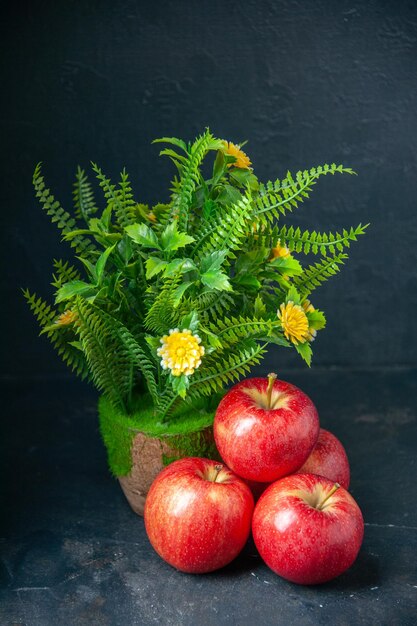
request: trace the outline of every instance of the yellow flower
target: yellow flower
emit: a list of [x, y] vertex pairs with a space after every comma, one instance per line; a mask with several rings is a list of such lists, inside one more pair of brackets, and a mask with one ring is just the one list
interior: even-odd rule
[[150, 211], [147, 216], [150, 221], [155, 223], [157, 220], [157, 219], [153, 211]]
[[241, 150], [239, 146], [230, 142], [224, 141], [225, 151], [226, 154], [233, 156], [237, 159], [235, 162], [228, 165], [230, 167], [232, 166], [238, 168], [246, 169], [250, 168], [251, 162], [248, 156]]
[[284, 334], [288, 340], [292, 341], [293, 344], [304, 343], [309, 337], [309, 329], [307, 316], [302, 306], [294, 304], [294, 302], [290, 301], [286, 303], [282, 303], [277, 313], [279, 319], [280, 319]]
[[77, 317], [77, 315], [74, 311], [70, 310], [66, 311], [60, 315], [58, 317], [55, 321], [55, 324], [60, 326], [67, 325], [71, 324], [76, 321]]
[[271, 255], [270, 260], [272, 260], [279, 257], [282, 258], [286, 258], [290, 256], [291, 255], [290, 251], [286, 246], [282, 246], [280, 242], [280, 240], [278, 240], [275, 247], [271, 249]]
[[[315, 311], [315, 307], [312, 304], [307, 298], [303, 303], [302, 306], [304, 310], [306, 313]], [[309, 335], [308, 339], [311, 343], [315, 338], [317, 334], [317, 330], [313, 328], [309, 327], [308, 331]]]
[[187, 376], [192, 375], [196, 369], [200, 366], [202, 357], [205, 351], [203, 346], [200, 346], [201, 340], [199, 336], [194, 334], [188, 329], [181, 331], [178, 329], [171, 329], [168, 335], [162, 336], [161, 342], [162, 346], [157, 351], [158, 355], [162, 357], [161, 363], [162, 369], [170, 369], [173, 376], [179, 376], [184, 373]]

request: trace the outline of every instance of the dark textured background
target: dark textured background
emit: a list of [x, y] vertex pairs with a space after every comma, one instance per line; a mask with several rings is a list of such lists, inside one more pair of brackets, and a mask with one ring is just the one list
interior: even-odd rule
[[[172, 167], [157, 157], [157, 147], [149, 145], [153, 137], [173, 135], [191, 139], [208, 124], [215, 134], [236, 141], [250, 139], [247, 149], [262, 180], [324, 162], [342, 162], [358, 171], [360, 176], [323, 179], [309, 203], [291, 219], [292, 223], [329, 229], [371, 221], [370, 233], [357, 244], [343, 273], [316, 292], [314, 302], [326, 310], [329, 323], [315, 345], [315, 366], [371, 367], [415, 364], [417, 291], [416, 257], [417, 215], [416, 173], [417, 149], [417, 2], [318, 0], [313, 2], [250, 0], [224, 2], [68, 0], [64, 2], [8, 2], [3, 4], [1, 34], [2, 225], [1, 322], [6, 347], [0, 373], [7, 376], [46, 375], [65, 372], [46, 340], [36, 338], [37, 328], [19, 292], [21, 285], [48, 296], [52, 258], [64, 255], [57, 233], [34, 199], [30, 181], [35, 163], [42, 159], [49, 184], [66, 207], [70, 204], [72, 178], [76, 164], [95, 160], [112, 176], [126, 164], [141, 201], [165, 200]], [[277, 354], [278, 367], [300, 366], [297, 356], [282, 350]]]

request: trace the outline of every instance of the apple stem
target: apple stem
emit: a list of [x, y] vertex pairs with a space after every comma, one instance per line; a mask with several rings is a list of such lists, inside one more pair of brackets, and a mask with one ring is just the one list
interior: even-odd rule
[[271, 409], [271, 402], [273, 386], [276, 379], [277, 379], [277, 375], [274, 373], [269, 373], [267, 379], [268, 377], [267, 397], [267, 409]]
[[317, 507], [320, 511], [322, 509], [324, 505], [333, 494], [339, 489], [340, 485], [339, 483], [335, 483], [331, 490], [330, 491], [326, 496], [319, 504]]
[[214, 468], [216, 471], [216, 473], [214, 477], [213, 482], [216, 482], [217, 478], [219, 474], [223, 468], [223, 466], [219, 464], [217, 466], [216, 464]]

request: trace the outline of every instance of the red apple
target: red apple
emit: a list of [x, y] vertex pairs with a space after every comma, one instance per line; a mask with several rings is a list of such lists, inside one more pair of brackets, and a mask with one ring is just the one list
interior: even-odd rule
[[256, 505], [252, 525], [253, 535], [256, 546], [265, 563], [276, 573], [290, 581], [301, 584], [316, 584], [328, 581], [341, 574], [351, 566], [355, 560], [363, 539], [364, 525], [361, 511], [353, 498], [343, 487], [323, 477], [311, 474], [293, 474], [273, 483], [263, 494]]
[[158, 554], [172, 566], [184, 572], [193, 573], [206, 573], [225, 566], [237, 556], [247, 541], [250, 532], [254, 503], [250, 489], [242, 480], [222, 464], [215, 461], [199, 458], [185, 458], [172, 463], [159, 474], [153, 483], [146, 499], [144, 514], [145, 525], [149, 540]]
[[298, 473], [307, 473], [318, 474], [338, 483], [347, 490], [350, 482], [350, 470], [348, 458], [345, 449], [339, 440], [330, 432], [321, 428], [316, 445], [307, 460], [298, 471]]
[[319, 432], [319, 420], [315, 406], [308, 396], [292, 384], [277, 379], [273, 373], [266, 378], [255, 378], [243, 380], [232, 388], [220, 402], [214, 420], [214, 436], [219, 453], [227, 465], [240, 476], [246, 479], [258, 482], [270, 482], [298, 470], [305, 462], [317, 441]]

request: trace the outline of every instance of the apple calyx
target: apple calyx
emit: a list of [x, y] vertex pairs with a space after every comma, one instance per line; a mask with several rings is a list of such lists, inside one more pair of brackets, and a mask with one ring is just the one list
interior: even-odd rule
[[269, 373], [267, 377], [268, 378], [267, 397], [267, 409], [270, 410], [271, 406], [272, 392], [275, 380], [277, 379], [277, 375], [274, 373]]
[[339, 489], [340, 485], [339, 483], [335, 483], [331, 490], [330, 491], [324, 498], [316, 507], [319, 510], [323, 510], [325, 504], [334, 493]]

